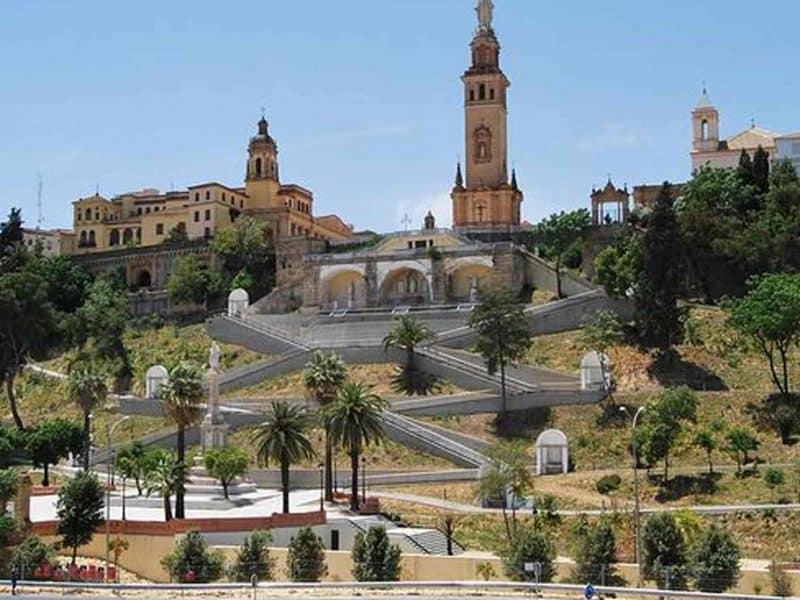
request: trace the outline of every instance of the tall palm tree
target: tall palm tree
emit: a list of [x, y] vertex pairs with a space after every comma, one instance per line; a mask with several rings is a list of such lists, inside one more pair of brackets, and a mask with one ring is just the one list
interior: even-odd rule
[[405, 350], [406, 354], [406, 360], [405, 369], [409, 373], [414, 367], [415, 348], [423, 342], [436, 340], [436, 334], [427, 325], [411, 315], [406, 314], [399, 317], [393, 329], [384, 337], [383, 342], [384, 349], [397, 348]]
[[[335, 352], [325, 353], [317, 350], [312, 357], [311, 361], [307, 363], [303, 374], [305, 387], [316, 399], [323, 408], [335, 399], [341, 387], [347, 379], [347, 371], [344, 361]], [[329, 502], [333, 500], [332, 456], [333, 452], [332, 444], [328, 428], [325, 423], [325, 439], [324, 476], [325, 498]]]
[[182, 468], [171, 453], [164, 451], [151, 465], [146, 477], [146, 493], [148, 497], [155, 493], [162, 497], [166, 521], [172, 520], [171, 495], [175, 493], [180, 484], [184, 485], [188, 482], [186, 470]]
[[107, 395], [108, 389], [104, 379], [99, 373], [86, 369], [79, 369], [71, 372], [67, 383], [69, 399], [79, 408], [83, 416], [84, 439], [82, 460], [84, 470], [89, 470], [91, 437], [91, 414], [94, 409], [103, 402]]
[[[177, 439], [176, 443], [177, 457], [176, 463], [179, 469], [186, 469], [185, 458], [185, 430], [199, 422], [203, 415], [203, 409], [201, 402], [203, 395], [203, 389], [201, 375], [195, 367], [182, 361], [170, 371], [168, 380], [161, 388], [162, 410], [165, 416], [175, 422], [177, 429]], [[184, 478], [179, 478], [176, 488], [175, 518], [180, 519], [185, 518], [185, 504], [184, 500], [185, 492]]]
[[283, 497], [283, 513], [289, 513], [289, 472], [291, 464], [298, 462], [303, 459], [311, 459], [315, 454], [307, 434], [314, 423], [314, 418], [305, 407], [283, 401], [273, 401], [264, 421], [254, 431], [253, 437], [259, 462], [267, 467], [270, 462], [279, 464], [281, 473], [281, 485]]
[[389, 405], [386, 401], [370, 391], [369, 386], [356, 382], [348, 382], [342, 388], [335, 402], [327, 406], [324, 411], [324, 417], [328, 425], [333, 442], [345, 448], [350, 455], [351, 467], [351, 509], [357, 511], [359, 507], [358, 488], [358, 476], [359, 460], [362, 450], [369, 445], [380, 443], [384, 437], [381, 414]]

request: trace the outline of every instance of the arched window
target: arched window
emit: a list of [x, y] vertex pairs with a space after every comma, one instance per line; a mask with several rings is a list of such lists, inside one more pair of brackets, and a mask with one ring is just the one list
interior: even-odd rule
[[474, 89], [470, 89], [469, 92], [469, 99], [470, 101], [474, 101], [475, 99], [475, 93]]
[[90, 221], [92, 216], [91, 209], [86, 209], [86, 213], [85, 218], [87, 221]]
[[206, 200], [210, 200], [210, 192], [208, 189], [205, 194], [205, 198]]
[[481, 83], [479, 86], [479, 100], [485, 100], [486, 96], [486, 88], [485, 84]]
[[127, 228], [125, 229], [124, 229], [122, 238], [123, 244], [127, 244], [133, 241], [133, 233], [132, 229], [128, 228]]
[[490, 88], [489, 92], [489, 96], [490, 100], [494, 100], [495, 96], [495, 92], [494, 88]]
[[225, 202], [226, 200], [226, 195], [223, 191], [222, 196], [222, 202]]
[[708, 121], [704, 119], [701, 123], [701, 140], [707, 140], [708, 138], [708, 134], [709, 126]]
[[260, 157], [255, 159], [255, 176], [257, 177], [261, 177], [262, 173], [262, 160]]
[[94, 229], [89, 231], [88, 239], [88, 243], [91, 247], [96, 245], [96, 238]]
[[87, 233], [84, 229], [84, 231], [81, 231], [80, 236], [79, 245], [84, 246], [86, 245], [87, 241]]
[[120, 245], [119, 244], [120, 241], [119, 230], [113, 229], [115, 230], [111, 230], [109, 238], [109, 244], [112, 246]]

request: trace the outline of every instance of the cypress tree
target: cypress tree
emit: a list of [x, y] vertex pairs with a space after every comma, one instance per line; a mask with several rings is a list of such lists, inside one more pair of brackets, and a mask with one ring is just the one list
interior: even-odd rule
[[740, 156], [739, 164], [737, 170], [737, 175], [743, 184], [747, 185], [751, 185], [755, 184], [753, 163], [750, 156], [746, 150], [742, 149]]
[[769, 189], [769, 155], [760, 144], [754, 154], [752, 167], [753, 177], [753, 183], [761, 193], [766, 193]]

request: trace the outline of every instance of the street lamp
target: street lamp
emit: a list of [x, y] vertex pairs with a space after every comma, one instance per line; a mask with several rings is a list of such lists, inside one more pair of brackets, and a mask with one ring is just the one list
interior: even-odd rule
[[[634, 541], [635, 559], [637, 564], [639, 584], [641, 581], [642, 568], [641, 561], [641, 535], [639, 494], [638, 477], [638, 453], [636, 433], [636, 429], [640, 415], [645, 411], [645, 406], [640, 406], [636, 411], [632, 419], [632, 434], [631, 443], [633, 463], [634, 485]], [[619, 410], [628, 416], [631, 415], [625, 406], [621, 406]]]
[[106, 552], [104, 578], [108, 583], [108, 576], [110, 560], [110, 529], [111, 507], [111, 488], [114, 482], [114, 476], [113, 471], [116, 454], [116, 450], [112, 448], [111, 444], [112, 434], [117, 427], [124, 422], [130, 419], [130, 416], [123, 416], [107, 428], [106, 434], [107, 450], [107, 473], [106, 496], [106, 515], [105, 524]]
[[366, 503], [367, 498], [366, 479], [366, 458], [362, 456], [361, 460], [362, 464], [362, 503]]
[[319, 463], [318, 467], [320, 484], [320, 512], [324, 512], [324, 467], [323, 463]]

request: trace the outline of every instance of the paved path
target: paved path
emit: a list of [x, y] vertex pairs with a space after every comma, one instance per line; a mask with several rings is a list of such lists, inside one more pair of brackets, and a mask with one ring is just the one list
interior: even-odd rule
[[[772, 504], [714, 505], [675, 506], [665, 507], [645, 507], [640, 510], [644, 514], [687, 510], [700, 514], [708, 514], [712, 515], [741, 512], [759, 512], [764, 510], [787, 511], [800, 511], [800, 502], [791, 504]], [[371, 490], [370, 495], [385, 499], [421, 504], [452, 511], [473, 514], [502, 514], [502, 510], [455, 502], [433, 497], [419, 495]], [[611, 510], [592, 509], [580, 510], [566, 509], [556, 511], [559, 515], [568, 516], [588, 515], [597, 516], [608, 514]], [[615, 508], [615, 512], [633, 512], [633, 506], [624, 506]], [[518, 514], [524, 514], [528, 509], [518, 509]]]

